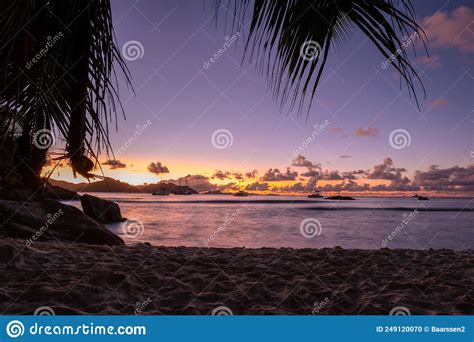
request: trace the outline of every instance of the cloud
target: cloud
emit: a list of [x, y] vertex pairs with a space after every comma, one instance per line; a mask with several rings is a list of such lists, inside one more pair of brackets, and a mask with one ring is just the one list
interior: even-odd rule
[[153, 163], [155, 162], [150, 163], [147, 168], [149, 172], [156, 174], [170, 173], [169, 172], [169, 170], [167, 166], [162, 165], [162, 163], [158, 161], [159, 162]]
[[231, 174], [230, 172], [218, 170], [218, 171], [215, 172], [211, 178], [215, 179], [219, 179], [222, 180], [230, 178]]
[[308, 170], [307, 172], [301, 173], [301, 176], [308, 177], [312, 177], [319, 178], [321, 174], [321, 172], [317, 170]]
[[293, 160], [292, 162], [292, 166], [297, 167], [305, 167], [309, 169], [309, 170], [316, 169], [321, 169], [321, 164], [317, 163], [314, 163], [308, 160], [305, 156], [301, 155], [297, 155]]
[[370, 171], [362, 170], [356, 170], [354, 171], [342, 172], [342, 178], [345, 179], [357, 179], [365, 177], [370, 173]]
[[256, 170], [251, 170], [253, 171], [246, 172], [245, 175], [247, 178], [252, 179], [257, 177], [258, 175], [258, 171]]
[[412, 184], [422, 187], [424, 190], [433, 191], [474, 191], [474, 164], [467, 167], [462, 167], [456, 166], [449, 168], [441, 169], [436, 165], [430, 166], [429, 170], [425, 172], [416, 170]]
[[325, 180], [343, 180], [342, 176], [340, 175], [339, 171], [335, 170], [329, 171], [327, 170], [322, 174], [320, 179]]
[[322, 186], [317, 186], [317, 190], [321, 191], [330, 192], [334, 192], [349, 191], [353, 192], [370, 191], [370, 187], [369, 184], [359, 184], [352, 180], [348, 180], [350, 181], [345, 181], [338, 184], [326, 184]]
[[169, 182], [171, 182], [175, 184], [182, 185], [182, 186], [187, 185], [192, 188], [199, 192], [207, 191], [212, 190], [217, 190], [218, 186], [214, 184], [210, 183], [209, 178], [203, 175], [197, 174], [193, 175], [188, 175], [185, 177], [181, 177], [175, 180], [169, 180]]
[[411, 180], [408, 177], [404, 177], [399, 179], [394, 179], [389, 182], [391, 183], [387, 185], [385, 184], [373, 186], [371, 188], [372, 191], [419, 191], [420, 187], [416, 185], [413, 185]]
[[377, 128], [369, 127], [366, 129], [365, 129], [361, 127], [356, 130], [356, 136], [361, 137], [374, 137], [378, 135], [378, 130]]
[[268, 190], [269, 186], [269, 184], [267, 183], [263, 183], [255, 182], [251, 184], [250, 184], [245, 187], [245, 190], [250, 191], [264, 191]]
[[[211, 179], [217, 179], [221, 180], [234, 178], [234, 179], [238, 180], [242, 180], [244, 179], [244, 174], [240, 172], [232, 171], [225, 171], [217, 170], [211, 177]], [[245, 175], [248, 178], [255, 178], [258, 172], [257, 170], [252, 170], [254, 171], [247, 172]]]
[[272, 188], [272, 192], [295, 193], [296, 192], [310, 192], [313, 190], [314, 182], [309, 182], [306, 184], [301, 183], [303, 182], [297, 182], [297, 183], [290, 185], [282, 186], [280, 187], [276, 186]]
[[242, 173], [240, 172], [232, 172], [232, 176], [237, 180], [243, 180], [244, 178]]
[[402, 179], [402, 172], [406, 172], [406, 168], [395, 168], [392, 158], [386, 158], [383, 163], [379, 165], [375, 165], [373, 171], [368, 174], [367, 178], [371, 179], [390, 180]]
[[102, 165], [106, 165], [110, 167], [111, 170], [119, 169], [121, 168], [125, 168], [126, 166], [126, 164], [121, 162], [120, 160], [114, 160], [110, 159], [102, 163]]
[[414, 59], [415, 63], [426, 68], [433, 69], [439, 68], [442, 66], [441, 61], [439, 55], [433, 55], [429, 57], [425, 55], [423, 55], [416, 58]]
[[330, 133], [337, 134], [343, 134], [343, 129], [339, 127], [330, 127], [329, 130]]
[[340, 155], [339, 158], [344, 159], [351, 158], [351, 156], [349, 155]]
[[293, 170], [292, 172], [290, 167], [288, 167], [285, 173], [280, 172], [280, 170], [276, 168], [274, 169], [271, 168], [267, 170], [262, 178], [263, 181], [280, 181], [291, 180], [295, 180], [298, 175], [298, 172], [294, 171]]
[[474, 10], [466, 6], [460, 6], [450, 13], [442, 11], [424, 19], [423, 26], [428, 38], [428, 42], [430, 46], [445, 48], [456, 48], [463, 52], [474, 53]]
[[434, 100], [432, 104], [433, 104], [434, 107], [442, 107], [447, 105], [448, 104], [448, 100], [444, 98], [441, 98]]
[[234, 182], [230, 182], [224, 185], [221, 185], [217, 186], [217, 189], [223, 191], [227, 190], [236, 191], [240, 189], [238, 185]]

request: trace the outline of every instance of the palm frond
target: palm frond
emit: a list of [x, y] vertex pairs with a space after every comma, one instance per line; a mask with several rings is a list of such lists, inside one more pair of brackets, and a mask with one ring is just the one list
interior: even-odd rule
[[109, 0], [92, 0], [6, 1], [2, 0], [0, 18], [4, 29], [0, 35], [0, 106], [7, 115], [8, 124], [2, 127], [6, 136], [18, 121], [29, 125], [23, 124], [22, 137], [29, 149], [22, 157], [30, 160], [39, 152], [31, 142], [36, 131], [40, 129], [52, 129], [66, 141], [64, 156], [70, 159], [73, 171], [88, 177], [94, 165], [87, 155], [96, 160], [103, 147], [107, 153], [110, 149], [108, 122], [115, 120], [120, 104], [114, 81], [115, 73], [114, 65], [118, 65], [129, 83], [129, 74], [115, 43]]
[[[416, 71], [412, 66], [403, 45], [403, 36], [415, 36], [425, 44], [425, 34], [417, 22], [411, 0], [235, 0], [215, 0], [216, 15], [222, 6], [233, 14], [233, 30], [241, 30], [248, 25], [248, 32], [245, 43], [245, 57], [255, 62], [259, 70], [266, 75], [274, 96], [279, 100], [282, 107], [289, 102], [289, 109], [293, 110], [298, 100], [298, 113], [302, 112], [308, 99], [307, 109], [309, 110], [328, 58], [331, 46], [345, 43], [354, 28], [359, 28], [377, 48], [385, 58], [394, 58], [392, 65], [406, 82], [409, 92], [418, 104], [417, 92], [415, 88], [416, 82], [420, 83], [422, 91], [426, 91]], [[320, 50], [311, 58], [302, 58], [302, 49], [309, 44], [314, 44], [311, 48]], [[253, 5], [249, 18], [248, 8]]]

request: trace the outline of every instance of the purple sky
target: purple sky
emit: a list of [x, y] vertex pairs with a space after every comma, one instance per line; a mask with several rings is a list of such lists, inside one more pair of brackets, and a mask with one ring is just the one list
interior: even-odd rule
[[[217, 28], [212, 17], [211, 2], [191, 1], [157, 1], [111, 0], [118, 43], [121, 49], [128, 41], [137, 40], [143, 47], [143, 57], [127, 63], [136, 92], [136, 97], [122, 86], [120, 93], [128, 119], [119, 119], [118, 132], [112, 132], [111, 142], [117, 151], [135, 134], [136, 128], [150, 121], [151, 125], [116, 157], [127, 167], [109, 171], [106, 167], [106, 174], [133, 183], [156, 181], [156, 176], [146, 170], [146, 164], [159, 161], [170, 169], [169, 178], [177, 178], [190, 173], [210, 176], [215, 169], [244, 172], [256, 169], [262, 174], [269, 168], [284, 170], [291, 165], [293, 153], [314, 131], [313, 126], [329, 123], [301, 153], [312, 162], [321, 164], [322, 169], [345, 171], [371, 169], [389, 156], [396, 167], [407, 169], [405, 175], [411, 178], [415, 170], [426, 170], [435, 163], [441, 168], [472, 165], [474, 145], [474, 77], [473, 60], [474, 13], [472, 1], [414, 1], [415, 9], [429, 36], [429, 51], [432, 58], [427, 60], [422, 49], [417, 49], [416, 65], [426, 88], [426, 100], [420, 90], [420, 113], [404, 88], [400, 90], [398, 77], [392, 67], [381, 68], [385, 59], [368, 40], [355, 30], [343, 46], [333, 47], [308, 118], [282, 112], [268, 91], [266, 80], [248, 61], [241, 65], [244, 39], [240, 39], [208, 68], [203, 67], [233, 33], [224, 27], [225, 8], [221, 9]], [[401, 149], [390, 147], [389, 136], [392, 131], [400, 128], [409, 131], [411, 145]], [[224, 149], [216, 149], [211, 142], [211, 136], [218, 128], [230, 131], [233, 139], [232, 146]], [[62, 172], [62, 178], [70, 179], [68, 172]]]

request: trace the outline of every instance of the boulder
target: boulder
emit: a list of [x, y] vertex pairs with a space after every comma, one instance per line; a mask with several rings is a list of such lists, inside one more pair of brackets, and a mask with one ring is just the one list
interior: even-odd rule
[[46, 240], [60, 240], [101, 245], [123, 245], [124, 243], [122, 239], [109, 230], [102, 224], [87, 216], [80, 209], [52, 200], [47, 199], [43, 200], [30, 202], [18, 202], [14, 201], [0, 200], [0, 219], [2, 223], [0, 227], [0, 236], [5, 237], [11, 237], [25, 239], [26, 245], [32, 245], [35, 241]]
[[58, 186], [51, 185], [48, 181], [45, 185], [43, 190], [41, 194], [41, 198], [44, 199], [52, 199], [62, 201], [73, 200], [77, 200], [81, 197], [75, 192]]
[[81, 196], [81, 203], [84, 213], [90, 217], [100, 222], [105, 223], [113, 223], [125, 221], [124, 220], [121, 215], [120, 208], [117, 203], [86, 194]]

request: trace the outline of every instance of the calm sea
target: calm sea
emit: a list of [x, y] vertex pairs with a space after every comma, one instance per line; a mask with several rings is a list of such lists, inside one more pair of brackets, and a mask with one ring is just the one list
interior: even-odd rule
[[[155, 246], [236, 247], [250, 248], [271, 247], [313, 248], [340, 246], [352, 249], [407, 248], [418, 249], [472, 249], [474, 245], [474, 199], [433, 199], [423, 202], [412, 198], [374, 198], [360, 197], [353, 201], [335, 201], [288, 196], [260, 196], [238, 197], [226, 195], [154, 196], [149, 194], [91, 193], [96, 196], [118, 202], [124, 217], [137, 222], [109, 225], [109, 229], [122, 236], [127, 243], [148, 242]], [[76, 206], [80, 207], [80, 202], [71, 202]]]

